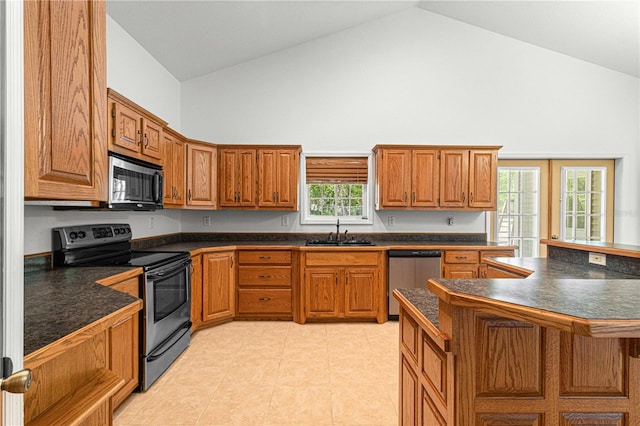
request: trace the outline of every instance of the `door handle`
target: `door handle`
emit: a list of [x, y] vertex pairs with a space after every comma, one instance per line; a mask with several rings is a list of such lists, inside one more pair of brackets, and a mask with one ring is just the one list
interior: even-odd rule
[[6, 391], [10, 393], [26, 393], [30, 387], [32, 380], [32, 373], [30, 369], [24, 369], [10, 375], [9, 377], [0, 379], [1, 381], [1, 390]]

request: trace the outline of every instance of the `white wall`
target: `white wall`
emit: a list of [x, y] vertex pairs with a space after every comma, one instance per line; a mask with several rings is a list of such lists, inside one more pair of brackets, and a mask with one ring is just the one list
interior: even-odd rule
[[[301, 144], [304, 151], [368, 151], [376, 144], [479, 144], [502, 145], [501, 157], [572, 157], [583, 155], [621, 158], [616, 195], [616, 243], [640, 244], [640, 200], [636, 189], [640, 164], [639, 133], [639, 84], [636, 78], [468, 25], [421, 9], [411, 8], [388, 17], [186, 82], [182, 84], [182, 131], [191, 137], [218, 143], [268, 143]], [[244, 213], [212, 212], [212, 219], [228, 230], [246, 230], [246, 219], [258, 221], [265, 230], [281, 231], [280, 221], [266, 213]], [[394, 212], [398, 224], [412, 223], [419, 216], [421, 223], [401, 230], [421, 231], [443, 221], [441, 212], [413, 213]], [[445, 232], [484, 231], [483, 213], [456, 213], [465, 217], [466, 226], [440, 229]], [[201, 215], [184, 212], [182, 230], [201, 228]], [[318, 232], [318, 226], [302, 226], [294, 221], [291, 226], [300, 231]], [[385, 221], [385, 213], [375, 218], [379, 228]]]
[[32, 254], [50, 252], [52, 248], [51, 231], [53, 227], [88, 224], [113, 223], [130, 223], [132, 230], [132, 235], [134, 239], [180, 232], [180, 210], [164, 210], [153, 212], [119, 212], [67, 210], [63, 211], [54, 210], [50, 207], [44, 206], [25, 206], [25, 235], [24, 250], [25, 254]]
[[180, 103], [181, 83], [174, 77], [114, 20], [107, 14], [107, 86], [111, 88], [141, 106], [168, 123], [170, 127], [177, 131], [181, 130], [180, 113]]

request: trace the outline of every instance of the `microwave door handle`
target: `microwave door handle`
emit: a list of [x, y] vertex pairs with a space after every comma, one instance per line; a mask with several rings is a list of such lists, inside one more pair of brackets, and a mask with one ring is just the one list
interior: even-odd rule
[[154, 201], [157, 204], [161, 202], [163, 198], [162, 190], [163, 188], [163, 179], [162, 175], [158, 172], [157, 171], [154, 175], [153, 195]]

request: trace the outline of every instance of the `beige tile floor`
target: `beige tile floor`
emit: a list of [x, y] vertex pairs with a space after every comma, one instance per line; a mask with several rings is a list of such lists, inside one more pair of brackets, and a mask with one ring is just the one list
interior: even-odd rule
[[396, 426], [398, 422], [398, 322], [390, 322], [380, 325], [371, 323], [306, 324], [301, 326], [292, 322], [254, 322], [238, 321], [199, 331], [193, 337], [190, 346], [163, 376], [146, 393], [133, 393], [114, 414], [114, 425], [305, 425]]

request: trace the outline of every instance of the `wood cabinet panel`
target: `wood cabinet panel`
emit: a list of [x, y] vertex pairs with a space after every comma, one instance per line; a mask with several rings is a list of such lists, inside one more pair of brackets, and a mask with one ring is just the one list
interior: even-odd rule
[[241, 250], [238, 254], [240, 264], [274, 264], [291, 265], [292, 259], [292, 252], [289, 250], [283, 250], [279, 251], [275, 250]]
[[344, 315], [347, 319], [351, 317], [362, 318], [370, 317], [375, 319], [378, 314], [378, 302], [379, 298], [378, 289], [379, 285], [378, 272], [377, 268], [349, 268], [344, 271], [345, 276], [344, 293]]
[[422, 390], [422, 399], [421, 403], [422, 409], [421, 411], [422, 417], [421, 425], [428, 426], [446, 426], [447, 422], [440, 413], [435, 404], [428, 394], [424, 388]]
[[235, 313], [235, 295], [234, 252], [218, 252], [203, 255], [203, 322], [231, 319]]
[[476, 425], [481, 426], [543, 426], [543, 415], [536, 413], [507, 413], [509, 414], [501, 413], [483, 413], [477, 415]]
[[452, 264], [445, 264], [443, 267], [443, 277], [448, 278], [478, 278], [478, 265]]
[[106, 14], [104, 2], [83, 1], [49, 2], [26, 1], [24, 5], [24, 77], [25, 199], [44, 199], [106, 201], [107, 166], [106, 59]]
[[626, 395], [628, 386], [626, 382], [625, 370], [627, 369], [628, 349], [625, 341], [620, 339], [606, 338], [597, 339], [566, 333], [560, 333], [560, 394], [567, 397], [572, 396], [606, 395], [614, 397]]
[[256, 176], [257, 170], [256, 159], [257, 153], [256, 149], [248, 148], [242, 148], [236, 149], [230, 148], [220, 149], [219, 156], [219, 194], [221, 207], [255, 207], [257, 203], [257, 189], [256, 191], [257, 180]]
[[515, 273], [511, 272], [491, 266], [487, 266], [482, 270], [481, 275], [482, 278], [524, 278], [524, 277]]
[[426, 333], [422, 333], [422, 358], [421, 367], [422, 373], [430, 386], [438, 394], [442, 406], [446, 408], [447, 400], [447, 363], [446, 354], [433, 343]]
[[192, 332], [197, 330], [203, 322], [203, 279], [202, 256], [200, 255], [190, 257], [192, 261], [191, 270], [191, 318], [192, 326], [191, 328]]
[[216, 185], [217, 181], [216, 167], [217, 161], [217, 151], [214, 145], [190, 141], [186, 144], [187, 160], [187, 184], [186, 205], [194, 207], [207, 207], [215, 209], [217, 204], [217, 189]]
[[430, 150], [421, 149], [412, 151], [411, 179], [412, 185], [412, 194], [411, 205], [415, 207], [439, 207], [439, 177], [439, 166], [440, 168], [439, 154], [437, 150]]
[[297, 147], [292, 149], [258, 149], [258, 207], [297, 210], [298, 176], [299, 152], [301, 148]]
[[469, 159], [469, 150], [442, 150], [440, 153], [440, 207], [467, 207], [468, 187]]
[[379, 163], [377, 178], [377, 183], [380, 187], [380, 196], [379, 205], [385, 207], [407, 207], [409, 204], [409, 195], [411, 188], [411, 152], [404, 149], [386, 149], [378, 153]]
[[540, 327], [531, 324], [499, 317], [478, 315], [476, 320], [477, 348], [477, 362], [484, 366], [482, 373], [478, 375], [477, 391], [476, 395], [486, 397], [529, 396], [534, 397], [543, 396], [543, 390], [544, 362], [542, 340]]
[[419, 335], [419, 330], [418, 325], [414, 319], [409, 316], [404, 316], [403, 321], [401, 321], [400, 327], [402, 347], [411, 358], [412, 363], [418, 364], [418, 353], [419, 345], [418, 341]]
[[378, 265], [379, 259], [379, 252], [375, 251], [367, 252], [355, 252], [337, 251], [310, 252], [306, 253], [306, 266], [323, 266], [327, 265], [344, 266], [363, 266]]
[[497, 152], [493, 150], [481, 151], [483, 150], [471, 150], [469, 162], [469, 207], [485, 208], [491, 210], [496, 209], [497, 183]]
[[626, 415], [623, 413], [617, 413], [602, 412], [598, 413], [562, 413], [560, 417], [560, 426], [583, 426], [587, 425], [592, 426], [619, 426], [630, 425]]
[[401, 354], [400, 389], [400, 418], [399, 424], [403, 426], [415, 426], [419, 425], [418, 420], [418, 406], [419, 384], [418, 377], [411, 367]]
[[289, 289], [250, 289], [242, 288], [238, 290], [238, 314], [254, 314], [258, 313], [269, 314], [278, 314], [286, 316], [291, 316], [292, 308], [292, 291]]
[[447, 250], [444, 254], [444, 263], [451, 263], [460, 264], [458, 263], [467, 264], [477, 264], [479, 261], [479, 252], [474, 250]]
[[178, 135], [172, 135], [170, 129], [166, 129], [163, 133], [163, 149], [164, 193], [164, 205], [169, 208], [182, 207], [185, 202], [184, 194], [185, 186], [185, 146], [184, 139]]
[[339, 314], [338, 272], [333, 269], [323, 269], [315, 268], [312, 270], [307, 270], [305, 274], [305, 313], [308, 318], [337, 318]]
[[246, 286], [256, 286], [260, 287], [279, 286], [291, 286], [292, 271], [290, 266], [255, 266], [241, 265], [239, 268], [239, 285]]
[[164, 162], [164, 127], [167, 123], [112, 89], [108, 89], [109, 135], [109, 150], [144, 161], [159, 165]]

